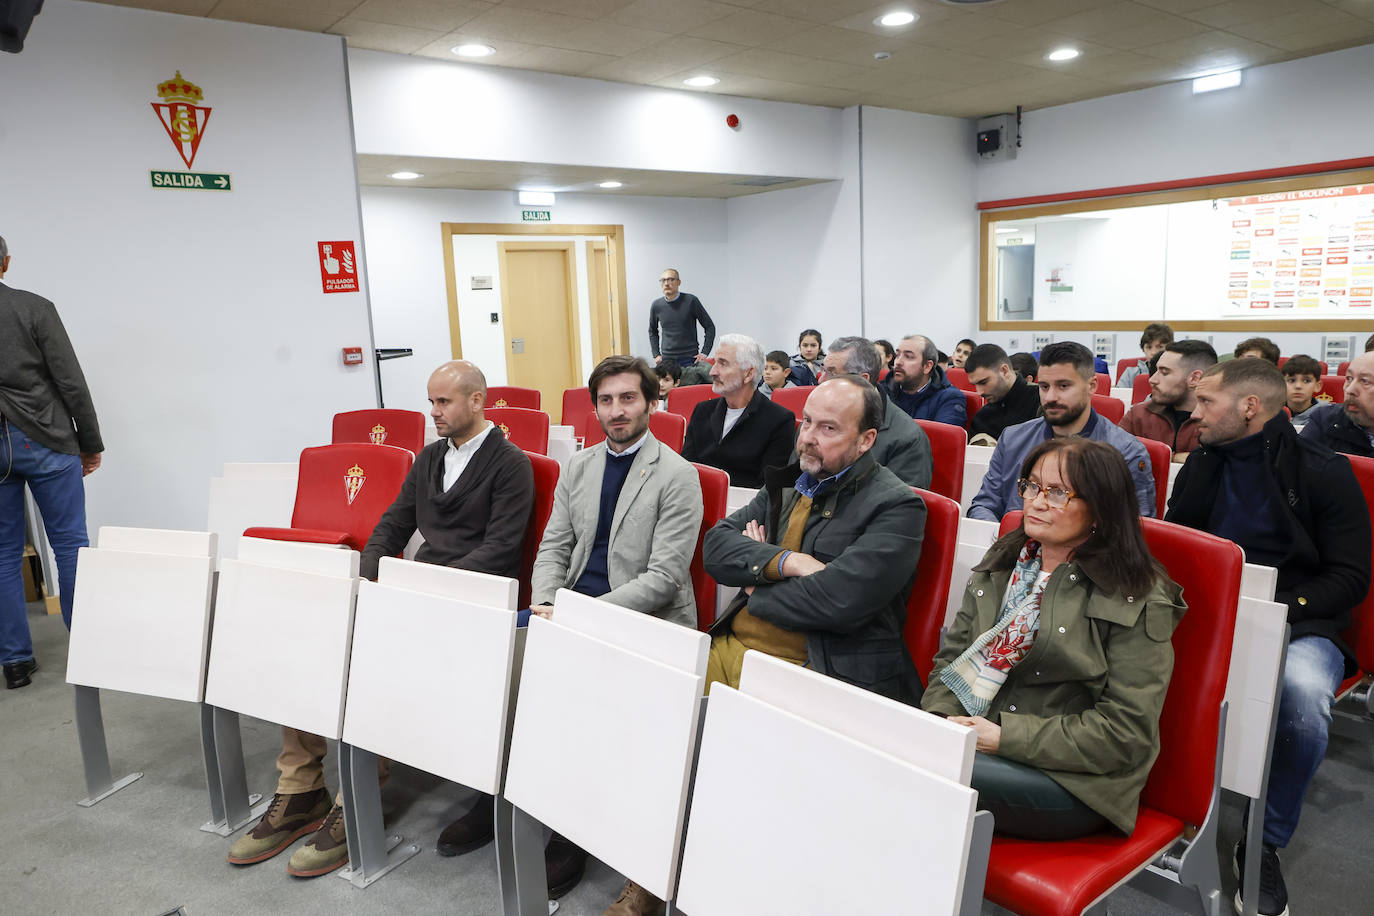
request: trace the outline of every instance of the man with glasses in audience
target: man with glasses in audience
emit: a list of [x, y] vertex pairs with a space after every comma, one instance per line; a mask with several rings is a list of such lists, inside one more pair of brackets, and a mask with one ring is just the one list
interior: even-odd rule
[[1337, 452], [1365, 457], [1374, 457], [1374, 352], [1368, 351], [1353, 359], [1347, 368], [1343, 402], [1319, 405], [1311, 409], [1301, 435]]
[[898, 344], [886, 392], [892, 401], [909, 416], [915, 419], [932, 420], [962, 427], [966, 424], [966, 402], [962, 391], [951, 384], [938, 364], [940, 353], [935, 344], [925, 336], [914, 334], [904, 337]]
[[[715, 335], [715, 326], [698, 297], [693, 294], [680, 291], [680, 276], [675, 268], [666, 268], [658, 279], [663, 294], [650, 305], [649, 332], [651, 350], [656, 366], [665, 359], [676, 362], [684, 368], [706, 358], [711, 352]], [[705, 347], [699, 347], [696, 328], [699, 323], [704, 333]], [[660, 326], [663, 335], [660, 341]]]
[[1141, 514], [1154, 517], [1156, 502], [1154, 479], [1147, 450], [1134, 436], [1097, 414], [1091, 407], [1092, 391], [1095, 385], [1095, 367], [1093, 355], [1087, 348], [1077, 342], [1057, 342], [1044, 347], [1040, 356], [1037, 382], [1043, 417], [1006, 428], [996, 445], [981, 487], [971, 502], [966, 514], [972, 518], [998, 522], [1005, 513], [1021, 506], [1015, 486], [1024, 460], [1036, 444], [1056, 436], [1077, 436], [1106, 442], [1122, 453], [1132, 477]]
[[[1306, 790], [1325, 754], [1334, 692], [1357, 668], [1353, 653], [1340, 636], [1350, 622], [1351, 609], [1364, 600], [1370, 581], [1371, 531], [1366, 503], [1348, 460], [1308, 437], [1300, 437], [1282, 412], [1286, 399], [1286, 382], [1277, 368], [1265, 359], [1241, 358], [1211, 366], [1197, 383], [1195, 416], [1200, 424], [1200, 445], [1178, 473], [1165, 519], [1234, 541], [1244, 549], [1247, 561], [1279, 570], [1275, 600], [1286, 606], [1291, 635], [1284, 667], [1265, 811], [1257, 909], [1261, 916], [1287, 914], [1288, 895], [1277, 856], [1296, 830]], [[1245, 861], [1244, 844], [1238, 844], [1235, 855], [1238, 870]], [[1238, 893], [1234, 904], [1239, 913], [1242, 902]]]
[[[376, 524], [361, 555], [360, 575], [375, 581], [381, 557], [400, 555], [417, 529], [425, 540], [415, 554], [416, 561], [511, 578], [519, 577], [523, 547], [534, 501], [533, 475], [529, 458], [483, 415], [488, 384], [477, 365], [462, 360], [446, 362], [432, 373], [427, 388], [431, 416], [440, 439], [420, 451], [395, 500]], [[317, 877], [343, 866], [348, 860], [341, 792], [331, 803], [322, 769], [327, 747], [325, 738], [293, 728], [282, 727], [283, 746], [277, 761], [279, 780], [270, 808], [253, 828], [233, 843], [227, 858], [232, 865], [252, 865], [278, 855], [304, 834], [313, 834], [291, 857], [286, 872], [299, 878]], [[484, 795], [469, 813], [439, 834], [438, 853], [451, 856], [490, 840], [494, 800]], [[385, 780], [388, 763], [379, 759], [379, 776]]]
[[882, 404], [875, 442], [871, 450], [877, 463], [886, 467], [909, 486], [929, 489], [933, 472], [932, 450], [929, 439], [923, 430], [887, 396], [884, 386], [878, 384], [878, 374], [881, 368], [881, 357], [875, 345], [866, 338], [851, 336], [834, 339], [824, 357], [819, 381], [846, 375], [853, 375], [864, 379], [875, 386]]

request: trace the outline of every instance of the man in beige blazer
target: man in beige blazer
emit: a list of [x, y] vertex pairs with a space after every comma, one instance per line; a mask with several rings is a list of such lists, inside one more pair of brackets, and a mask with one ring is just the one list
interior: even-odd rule
[[615, 355], [600, 362], [588, 383], [597, 414], [607, 440], [575, 455], [557, 484], [554, 504], [532, 573], [532, 612], [550, 617], [556, 590], [566, 588], [695, 628], [696, 610], [689, 568], [695, 549], [704, 507], [698, 474], [690, 463], [656, 440], [648, 430], [649, 415], [657, 405], [658, 378], [642, 359]]

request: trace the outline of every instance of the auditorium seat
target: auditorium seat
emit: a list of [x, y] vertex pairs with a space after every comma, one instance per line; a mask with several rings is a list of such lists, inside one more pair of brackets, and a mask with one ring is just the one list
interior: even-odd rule
[[426, 415], [417, 411], [394, 409], [366, 409], [339, 413], [333, 416], [331, 443], [370, 443], [376, 445], [390, 445], [408, 449], [417, 455], [425, 447]]
[[1125, 405], [1118, 399], [1109, 395], [1095, 394], [1091, 396], [1092, 406], [1095, 411], [1118, 426], [1124, 417], [1126, 410]]
[[1136, 356], [1117, 360], [1114, 378], [1119, 382], [1125, 370], [1138, 364], [1140, 360], [1140, 356]]
[[1094, 394], [1105, 396], [1110, 395], [1112, 385], [1110, 375], [1104, 372], [1095, 373], [1095, 381]]
[[585, 418], [588, 412], [592, 412], [594, 408], [588, 387], [583, 386], [564, 390], [562, 397], [562, 406], [560, 420], [561, 425], [574, 426], [576, 436], [583, 436], [585, 427], [578, 428], [579, 423], [585, 424]]
[[970, 428], [974, 415], [985, 406], [984, 399], [974, 391], [964, 391], [966, 417], [964, 427], [965, 431]]
[[532, 584], [532, 570], [544, 532], [552, 511], [556, 487], [560, 474], [560, 466], [555, 459], [527, 450], [526, 454], [532, 465], [535, 495], [531, 516], [522, 551], [518, 607], [525, 608], [530, 607]]
[[527, 452], [533, 452], [543, 455], [547, 454], [551, 423], [548, 415], [540, 410], [514, 407], [490, 408], [485, 411], [486, 418], [493, 422], [511, 442]]
[[802, 419], [804, 406], [811, 393], [815, 390], [815, 386], [798, 386], [800, 387], [778, 389], [771, 394], [773, 402], [785, 407], [792, 411], [797, 419]]
[[1344, 388], [1345, 384], [1345, 376], [1337, 376], [1323, 375], [1321, 379], [1322, 391], [1318, 393], [1317, 398], [1321, 399], [1325, 396], [1335, 403], [1343, 403], [1345, 394]]
[[[685, 438], [687, 418], [662, 410], [655, 410], [649, 417], [649, 430], [655, 438], [676, 453], [681, 454]], [[588, 448], [605, 440], [605, 433], [598, 420], [595, 411], [591, 411], [585, 420], [584, 448]]]
[[1151, 462], [1156, 492], [1156, 518], [1162, 519], [1165, 513], [1168, 490], [1170, 466], [1172, 462], [1172, 450], [1166, 443], [1138, 436], [1136, 437], [1147, 450]]
[[927, 515], [915, 582], [907, 602], [907, 610], [903, 636], [924, 686], [928, 681], [934, 657], [938, 650], [949, 596], [952, 569], [957, 545], [961, 511], [958, 502], [939, 493], [912, 487], [913, 491], [925, 501]]
[[714, 393], [710, 384], [681, 386], [673, 389], [668, 393], [666, 408], [669, 411], [690, 420], [693, 411], [699, 403], [720, 396]]
[[1150, 376], [1143, 373], [1136, 376], [1133, 382], [1132, 389], [1132, 405], [1140, 403], [1146, 400], [1151, 396], [1152, 390], [1150, 384]]
[[936, 421], [917, 419], [916, 423], [925, 433], [930, 442], [932, 457], [933, 471], [930, 487], [932, 491], [957, 502], [962, 498], [967, 433], [959, 427]]
[[[1374, 691], [1369, 684], [1362, 684], [1370, 673], [1374, 673], [1374, 581], [1363, 601], [1352, 610], [1350, 627], [1343, 633], [1344, 640], [1355, 652], [1360, 671], [1343, 683], [1337, 695], [1339, 701], [1349, 697], [1360, 706], [1359, 713], [1366, 718], [1374, 718]], [[1359, 483], [1372, 518], [1374, 518], [1374, 459], [1347, 455]]]
[[486, 408], [495, 408], [516, 407], [537, 410], [541, 409], [541, 392], [537, 389], [514, 386], [492, 386], [487, 389]]
[[1336, 374], [1337, 377], [1343, 380], [1346, 376], [1348, 369], [1350, 365], [1350, 361], [1342, 361], [1338, 366]]
[[956, 367], [952, 367], [944, 370], [947, 380], [955, 387], [966, 392], [972, 392], [976, 390], [969, 379], [965, 369]]
[[699, 476], [703, 499], [703, 515], [696, 547], [691, 563], [690, 572], [696, 602], [698, 628], [705, 633], [714, 622], [717, 611], [718, 583], [705, 571], [703, 550], [704, 536], [718, 521], [726, 516], [729, 488], [729, 476], [725, 471], [693, 462]]
[[413, 452], [396, 446], [358, 443], [345, 443], [304, 449], [300, 457], [297, 490], [290, 528], [251, 527], [244, 532], [245, 536], [265, 539], [339, 545], [362, 551], [381, 514], [393, 503], [414, 460]]
[[[1066, 842], [1042, 842], [995, 836], [990, 859], [985, 898], [1020, 916], [1076, 916], [1135, 875], [1187, 836], [1190, 842], [1177, 860], [1178, 872], [1193, 875], [1192, 884], [1148, 873], [1140, 878], [1168, 881], [1175, 892], [1180, 884], [1197, 892], [1203, 901], [1221, 888], [1200, 886], [1218, 878], [1216, 822], [1214, 807], [1220, 803], [1217, 749], [1243, 561], [1242, 551], [1234, 543], [1172, 523], [1146, 518], [1141, 520], [1149, 550], [1187, 594], [1189, 609], [1172, 636], [1175, 664], [1160, 722], [1159, 753], [1142, 794], [1135, 830], [1128, 838], [1110, 830]], [[1003, 532], [1019, 524], [1020, 511], [1003, 518]]]

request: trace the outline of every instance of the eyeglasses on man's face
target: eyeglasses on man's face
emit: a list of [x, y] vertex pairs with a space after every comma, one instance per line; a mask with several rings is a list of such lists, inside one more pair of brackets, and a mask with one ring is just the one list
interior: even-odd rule
[[1065, 508], [1070, 500], [1077, 498], [1073, 491], [1059, 487], [1043, 487], [1040, 483], [1028, 478], [1020, 478], [1017, 482], [1017, 491], [1022, 498], [1028, 501], [1032, 501], [1043, 493], [1047, 502], [1052, 508], [1059, 509]]

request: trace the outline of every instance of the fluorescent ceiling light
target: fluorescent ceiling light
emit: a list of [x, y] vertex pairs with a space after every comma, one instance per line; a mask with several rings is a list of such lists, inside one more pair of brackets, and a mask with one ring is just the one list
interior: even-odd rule
[[1070, 60], [1079, 56], [1081, 52], [1077, 48], [1066, 47], [1055, 49], [1046, 56], [1047, 60], [1058, 62]]
[[1192, 82], [1192, 89], [1194, 94], [1207, 92], [1239, 86], [1242, 81], [1242, 70], [1237, 69], [1232, 71], [1214, 74], [1196, 78]]
[[450, 50], [459, 56], [473, 58], [477, 58], [490, 56], [496, 53], [495, 48], [487, 45], [474, 43], [455, 46]]
[[908, 11], [896, 11], [881, 16], [874, 20], [875, 24], [885, 27], [898, 27], [907, 25], [912, 23], [920, 17], [916, 14]]
[[518, 201], [521, 205], [532, 206], [552, 206], [555, 202], [555, 193], [548, 191], [534, 191], [522, 190], [518, 192]]
[[623, 183], [619, 181], [611, 180], [600, 182], [598, 187], [605, 189], [613, 189], [622, 187]]
[[396, 180], [408, 181], [417, 179], [424, 176], [420, 173], [408, 170], [404, 170], [391, 173], [387, 176]]
[[1022, 231], [1018, 228], [1014, 227], [997, 227], [996, 230], [997, 233], [1012, 233]]
[[684, 79], [684, 84], [694, 87], [707, 87], [715, 85], [719, 82], [719, 79], [711, 76], [704, 75], [700, 75]]

